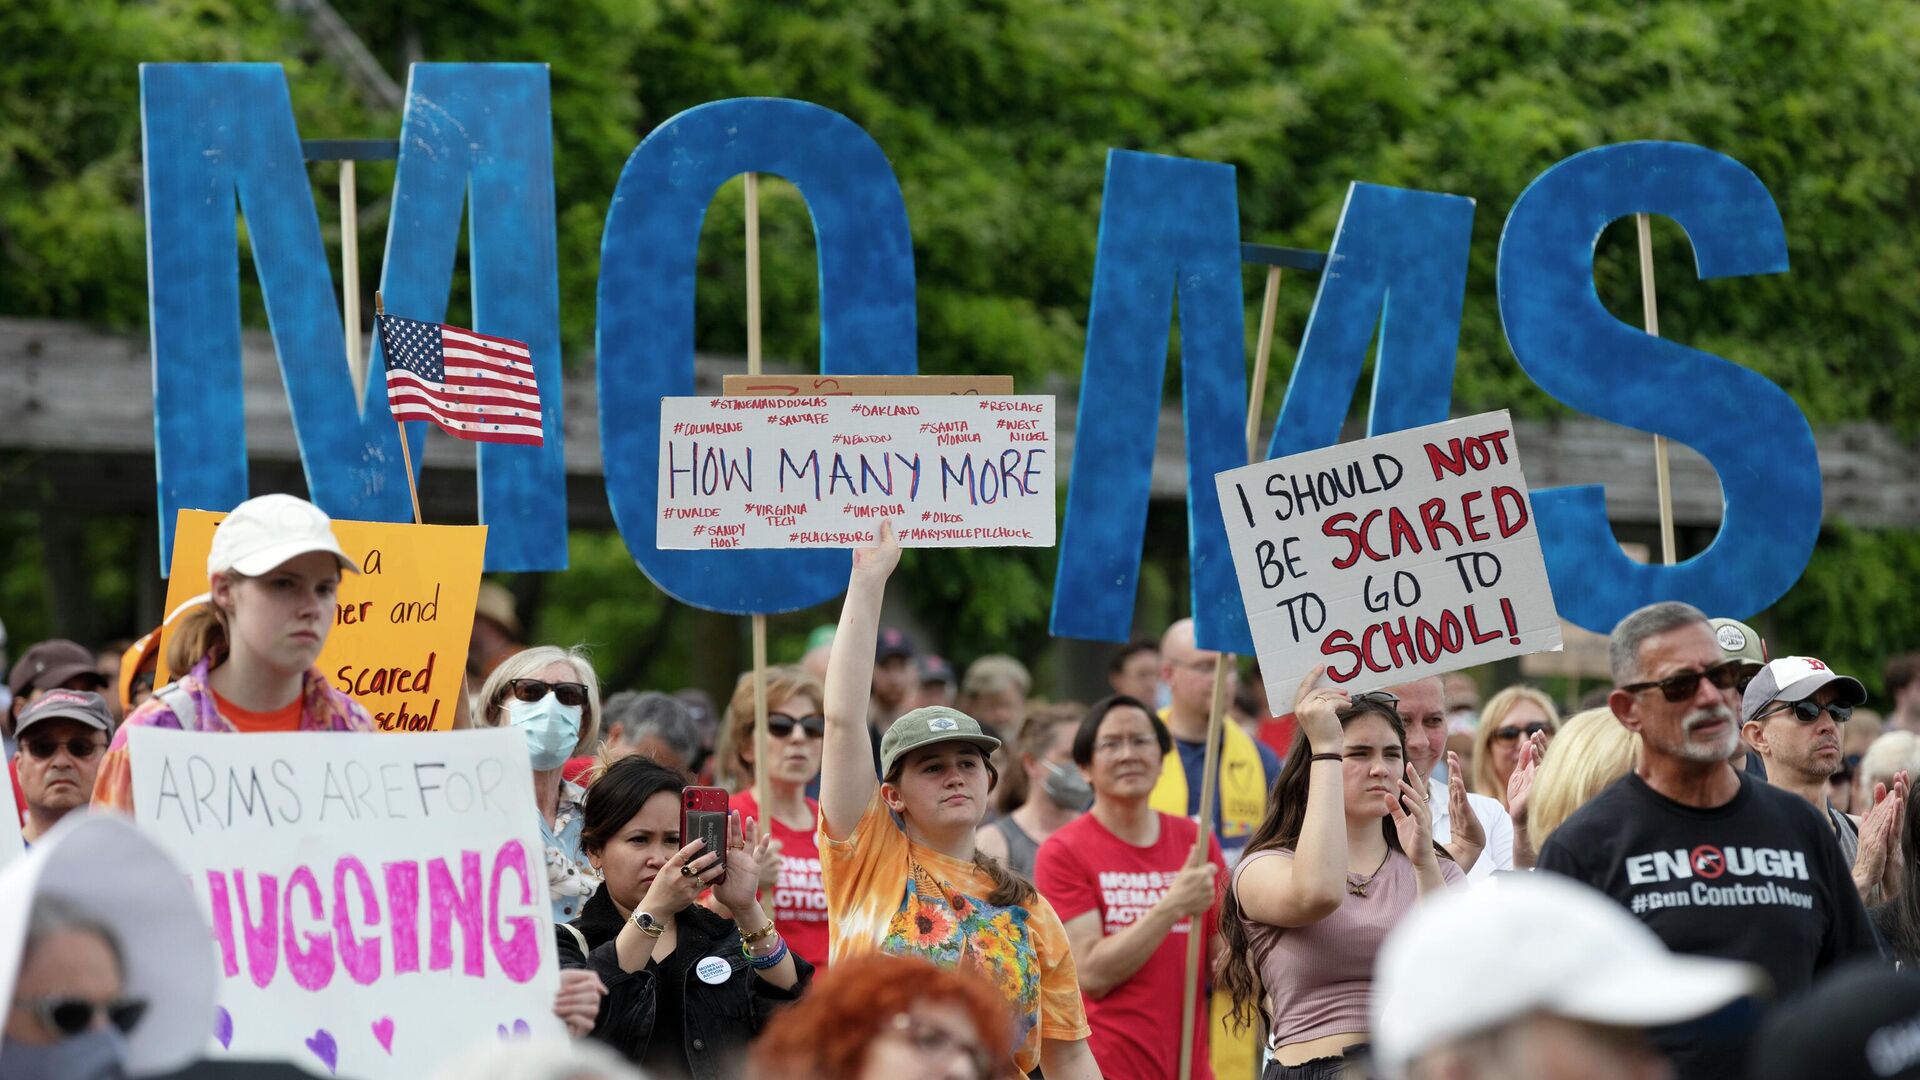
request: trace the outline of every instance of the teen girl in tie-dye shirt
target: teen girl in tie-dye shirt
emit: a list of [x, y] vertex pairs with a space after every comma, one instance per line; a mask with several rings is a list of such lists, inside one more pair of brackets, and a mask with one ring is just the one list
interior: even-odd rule
[[883, 524], [878, 545], [857, 552], [825, 685], [826, 734], [821, 784], [819, 846], [829, 908], [833, 961], [871, 951], [923, 957], [943, 967], [974, 972], [999, 990], [1015, 1017], [1015, 1064], [1022, 1074], [1041, 1066], [1049, 1080], [1097, 1080], [1100, 1074], [1087, 1042], [1090, 1033], [1065, 932], [1055, 912], [1028, 882], [975, 851], [974, 834], [984, 816], [993, 772], [986, 755], [999, 743], [963, 712], [939, 707], [914, 710], [898, 720], [882, 739], [882, 781], [874, 776], [866, 719], [882, 595], [900, 553], [889, 526]]

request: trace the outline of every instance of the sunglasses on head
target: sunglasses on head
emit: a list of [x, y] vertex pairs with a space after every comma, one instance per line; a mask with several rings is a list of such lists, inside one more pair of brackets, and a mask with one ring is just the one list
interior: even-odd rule
[[108, 1022], [122, 1034], [129, 1034], [140, 1023], [148, 1008], [147, 1001], [136, 999], [117, 999], [103, 1004], [80, 998], [59, 998], [47, 997], [22, 1000], [17, 1004], [40, 1018], [47, 1027], [57, 1032], [64, 1038], [78, 1035], [92, 1028], [100, 1015], [104, 1014]]
[[1704, 677], [1718, 690], [1734, 689], [1741, 675], [1741, 664], [1736, 661], [1728, 661], [1708, 668], [1703, 671], [1688, 671], [1673, 675], [1665, 679], [1631, 684], [1621, 687], [1625, 692], [1636, 693], [1657, 687], [1668, 702], [1681, 702], [1692, 698], [1697, 691], [1700, 682]]
[[524, 678], [510, 680], [510, 686], [513, 697], [524, 702], [537, 702], [543, 699], [551, 692], [562, 706], [584, 707], [588, 700], [587, 687], [581, 682], [560, 682], [550, 683], [541, 679]]
[[1768, 707], [1756, 718], [1763, 717], [1782, 711], [1790, 711], [1798, 721], [1804, 724], [1811, 724], [1818, 721], [1823, 711], [1831, 713], [1837, 724], [1849, 721], [1854, 706], [1835, 703], [1823, 705], [1812, 699], [1804, 699], [1796, 702], [1776, 702]]
[[24, 739], [22, 744], [31, 756], [39, 760], [51, 759], [63, 746], [75, 760], [87, 760], [104, 748], [102, 743], [89, 736], [74, 736], [64, 740], [49, 737]]
[[1503, 743], [1513, 742], [1523, 735], [1529, 736], [1547, 731], [1547, 725], [1543, 722], [1536, 721], [1521, 727], [1508, 725], [1497, 728], [1493, 734], [1494, 739]]
[[1376, 690], [1353, 695], [1350, 699], [1350, 705], [1358, 705], [1364, 703], [1371, 703], [1385, 706], [1389, 709], [1397, 711], [1399, 700], [1397, 696], [1384, 690]]
[[818, 714], [796, 717], [780, 713], [770, 713], [768, 717], [768, 730], [771, 737], [781, 739], [789, 738], [797, 726], [812, 738], [824, 737], [824, 717]]

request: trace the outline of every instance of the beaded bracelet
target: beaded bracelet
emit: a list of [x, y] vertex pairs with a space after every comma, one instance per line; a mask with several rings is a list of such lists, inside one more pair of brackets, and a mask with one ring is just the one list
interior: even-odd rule
[[789, 951], [785, 938], [776, 938], [776, 946], [773, 951], [764, 957], [758, 957], [752, 954], [743, 943], [742, 952], [751, 968], [758, 970], [765, 970], [775, 967], [787, 956]]

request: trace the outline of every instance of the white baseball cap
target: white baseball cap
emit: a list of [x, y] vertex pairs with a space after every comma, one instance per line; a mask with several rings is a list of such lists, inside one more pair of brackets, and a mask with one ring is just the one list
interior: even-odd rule
[[212, 930], [185, 872], [155, 842], [118, 814], [95, 814], [83, 810], [68, 815], [26, 854], [11, 861], [0, 876], [0, 1001], [11, 1001], [24, 952], [30, 917], [38, 897], [57, 897], [112, 933], [122, 959], [125, 996], [147, 1002], [146, 1014], [127, 1037], [127, 1072], [139, 1076], [178, 1068], [188, 1063], [208, 1044], [214, 1023], [218, 983]]
[[1837, 704], [1857, 706], [1866, 702], [1867, 692], [1859, 680], [1832, 671], [1824, 662], [1812, 657], [1790, 656], [1775, 659], [1766, 664], [1747, 686], [1742, 699], [1743, 720], [1753, 720], [1769, 705], [1778, 701], [1799, 701], [1809, 698], [1828, 684], [1838, 684]]
[[1440, 1047], [1538, 1012], [1608, 1026], [1647, 1027], [1693, 1019], [1767, 985], [1761, 969], [1737, 961], [1671, 954], [1655, 934], [1608, 897], [1571, 879], [1545, 872], [1499, 874], [1475, 887], [1450, 889], [1415, 906], [1388, 937], [1376, 961], [1370, 1006], [1375, 1066], [1388, 1078], [1404, 1077], [1413, 1061]]
[[234, 508], [215, 530], [208, 553], [208, 578], [227, 569], [249, 577], [264, 575], [291, 558], [314, 552], [326, 552], [335, 556], [344, 572], [359, 573], [359, 568], [341, 548], [332, 531], [329, 516], [308, 501], [287, 494], [269, 494], [247, 500]]

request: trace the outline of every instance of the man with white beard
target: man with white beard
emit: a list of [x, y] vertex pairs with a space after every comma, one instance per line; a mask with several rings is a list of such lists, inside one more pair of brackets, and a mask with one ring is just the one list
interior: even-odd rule
[[[1616, 685], [1607, 703], [1622, 724], [1642, 737], [1642, 752], [1634, 770], [1602, 792], [1555, 830], [1539, 854], [1538, 868], [1571, 876], [1610, 895], [1641, 920], [1674, 952], [1749, 961], [1768, 971], [1777, 998], [1789, 998], [1811, 986], [1816, 974], [1845, 961], [1879, 956], [1877, 941], [1829, 826], [1804, 799], [1738, 772], [1729, 761], [1739, 737], [1738, 719], [1722, 694], [1739, 679], [1738, 664], [1726, 660], [1705, 615], [1689, 605], [1665, 601], [1639, 609], [1617, 624], [1610, 641], [1610, 664]], [[1743, 1077], [1747, 1030], [1736, 1017], [1723, 1016], [1658, 1035], [1681, 1077]]]

